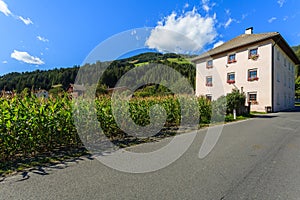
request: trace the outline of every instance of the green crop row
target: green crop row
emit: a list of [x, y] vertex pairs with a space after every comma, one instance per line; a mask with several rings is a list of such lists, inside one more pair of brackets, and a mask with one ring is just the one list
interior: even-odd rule
[[80, 141], [73, 123], [71, 101], [66, 97], [47, 99], [37, 98], [34, 96], [25, 96], [23, 97], [17, 96], [10, 99], [0, 98], [0, 162], [4, 161], [13, 160], [20, 157], [29, 157], [41, 153], [48, 152], [60, 147], [67, 146], [76, 146], [80, 145]]
[[[120, 129], [114, 117], [113, 111], [119, 113], [119, 124], [126, 124], [126, 115], [128, 113], [134, 124], [142, 127], [151, 124], [150, 114], [153, 107], [153, 118], [160, 116], [165, 118], [163, 126], [168, 127], [179, 126], [183, 117], [197, 117], [197, 112], [194, 112], [196, 107], [199, 111], [201, 123], [209, 123], [211, 115], [211, 103], [204, 98], [197, 98], [196, 106], [191, 99], [182, 97], [183, 100], [173, 96], [161, 97], [137, 98], [132, 98], [128, 104], [120, 103], [114, 111], [111, 106], [112, 102], [109, 96], [101, 96], [93, 101], [95, 107], [91, 107], [88, 102], [79, 99], [74, 102], [67, 96], [46, 99], [28, 95], [16, 96], [9, 99], [4, 98], [0, 98], [0, 162], [4, 162], [14, 160], [18, 158], [25, 158], [34, 156], [41, 153], [49, 152], [62, 147], [82, 147], [81, 139], [84, 140], [95, 139], [95, 134], [98, 130], [100, 126], [108, 138], [112, 140], [117, 139], [123, 139], [127, 136], [126, 132]], [[93, 120], [92, 115], [93, 111], [99, 124], [91, 125], [90, 120]], [[93, 130], [93, 134], [89, 136], [90, 130]], [[182, 109], [188, 112], [181, 113]], [[160, 105], [161, 107], [156, 107], [153, 105]], [[81, 133], [79, 138], [77, 131]]]

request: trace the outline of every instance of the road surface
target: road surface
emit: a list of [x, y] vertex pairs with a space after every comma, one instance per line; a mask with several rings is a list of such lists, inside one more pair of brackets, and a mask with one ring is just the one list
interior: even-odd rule
[[[193, 143], [183, 156], [167, 167], [157, 171], [143, 174], [133, 174], [120, 172], [109, 168], [102, 164], [98, 160], [85, 158], [46, 168], [37, 169], [30, 172], [6, 178], [0, 182], [0, 200], [21, 199], [27, 200], [32, 199], [70, 199], [74, 200], [81, 199], [177, 199], [226, 199], [230, 200], [241, 199], [261, 199], [265, 200], [284, 199], [300, 199], [300, 112], [283, 112], [270, 114], [260, 117], [225, 125], [221, 136], [217, 144], [211, 153], [203, 159], [198, 158], [199, 149], [206, 133], [206, 129], [199, 131]], [[162, 142], [137, 146], [133, 151], [155, 148], [171, 140], [165, 138]]]

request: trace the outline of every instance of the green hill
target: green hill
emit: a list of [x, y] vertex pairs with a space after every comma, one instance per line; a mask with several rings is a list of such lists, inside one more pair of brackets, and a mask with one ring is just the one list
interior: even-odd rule
[[[181, 73], [184, 76], [189, 79], [191, 84], [195, 87], [195, 79], [196, 71], [194, 66], [187, 58], [182, 55], [171, 53], [163, 54], [150, 52], [152, 53], [143, 53], [129, 58], [112, 61], [100, 79], [100, 84], [102, 88], [110, 87], [111, 88], [115, 86], [117, 82], [126, 72], [135, 67], [138, 67], [150, 63], [159, 63], [167, 65]], [[80, 67], [75, 65], [74, 67], [48, 70], [38, 70], [31, 72], [25, 72], [19, 73], [15, 72], [4, 75], [0, 77], [0, 90], [12, 91], [13, 90], [20, 92], [26, 88], [30, 89], [43, 89], [50, 90], [53, 85], [61, 84], [63, 89], [66, 90], [70, 83], [74, 83], [77, 74]], [[95, 80], [97, 74], [95, 70], [100, 63], [99, 62], [92, 64], [87, 64], [82, 67], [88, 69], [86, 76], [93, 80]]]
[[[296, 46], [292, 47], [292, 48], [299, 59], [300, 61], [300, 45]], [[300, 66], [299, 64], [296, 68], [296, 76], [300, 76], [300, 68], [299, 70]]]
[[300, 60], [300, 45], [299, 45], [297, 46], [292, 47], [292, 48]]
[[[299, 70], [300, 66], [299, 64], [296, 68], [296, 77], [297, 75], [295, 82], [295, 95], [297, 99], [300, 99], [300, 68]], [[292, 48], [297, 56], [298, 56], [298, 57], [300, 61], [300, 45], [296, 46], [292, 47]]]

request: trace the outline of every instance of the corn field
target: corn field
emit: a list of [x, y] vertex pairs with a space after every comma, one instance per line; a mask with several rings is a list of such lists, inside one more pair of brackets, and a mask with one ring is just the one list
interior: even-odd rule
[[[82, 143], [77, 133], [73, 118], [72, 101], [67, 95], [59, 97], [46, 99], [42, 98], [38, 98], [32, 95], [18, 95], [11, 98], [0, 98], [0, 162], [12, 161], [18, 158], [26, 158], [35, 156], [42, 153], [49, 152], [62, 147], [71, 147], [73, 148], [82, 147]], [[166, 121], [164, 126], [169, 127], [175, 127], [180, 124], [181, 116], [180, 104], [177, 98], [172, 96], [165, 97], [133, 98], [130, 101], [130, 115], [132, 119], [137, 125], [144, 126], [150, 123], [149, 108], [156, 104], [162, 105], [166, 112]], [[127, 136], [118, 126], [112, 114], [111, 101], [109, 96], [101, 96], [95, 100], [97, 118], [100, 123], [102, 129], [108, 138], [113, 139], [121, 139]], [[201, 118], [201, 123], [210, 123], [211, 103], [203, 98], [198, 98], [198, 105]], [[194, 113], [188, 113], [190, 116]]]

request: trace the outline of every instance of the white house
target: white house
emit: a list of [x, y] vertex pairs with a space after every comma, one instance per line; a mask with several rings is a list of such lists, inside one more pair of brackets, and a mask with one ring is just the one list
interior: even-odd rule
[[253, 34], [253, 27], [246, 29], [245, 33], [223, 44], [196, 57], [192, 60], [196, 65], [196, 96], [204, 95], [208, 98], [214, 100], [221, 96], [231, 92], [234, 88], [238, 89], [246, 94], [246, 103], [251, 102], [251, 111], [270, 111], [274, 112], [294, 108], [294, 98], [295, 94], [294, 73], [295, 66], [300, 63], [298, 58], [285, 40], [278, 32], [274, 32], [257, 34]]

